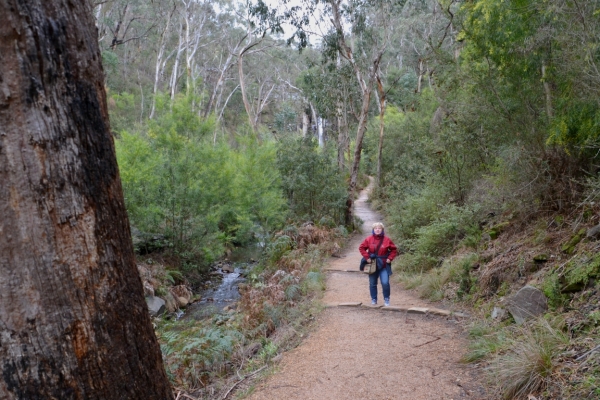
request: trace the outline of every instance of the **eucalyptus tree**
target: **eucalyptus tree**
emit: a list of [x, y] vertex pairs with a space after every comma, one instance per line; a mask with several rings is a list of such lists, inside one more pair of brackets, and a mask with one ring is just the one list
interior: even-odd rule
[[[361, 94], [361, 104], [359, 109], [354, 154], [350, 170], [350, 178], [348, 190], [346, 223], [351, 224], [351, 212], [357, 180], [363, 143], [371, 102], [371, 96], [380, 63], [390, 41], [390, 27], [395, 16], [404, 4], [405, 0], [380, 0], [376, 1], [356, 0], [347, 1], [337, 0], [322, 1], [314, 0], [303, 0], [300, 5], [290, 7], [284, 14], [295, 27], [296, 31], [290, 41], [298, 38], [300, 47], [306, 47], [311, 30], [309, 23], [321, 6], [321, 22], [329, 22], [322, 39], [323, 56], [333, 59], [339, 56], [343, 62], [350, 66]], [[284, 4], [291, 3], [285, 0]]]
[[5, 18], [0, 27], [0, 51], [2, 62], [0, 77], [0, 201], [0, 354], [1, 360], [0, 397], [4, 399], [120, 399], [173, 398], [149, 315], [136, 265], [112, 137], [109, 127], [104, 79], [97, 33], [88, 3], [62, 0], [1, 0], [0, 13]]
[[347, 165], [346, 159], [351, 160], [349, 133], [350, 124], [357, 124], [358, 116], [355, 110], [360, 109], [360, 92], [356, 86], [352, 70], [349, 65], [338, 62], [340, 60], [324, 60], [320, 61], [316, 60], [309, 61], [308, 68], [299, 77], [299, 84], [306, 96], [309, 105], [314, 114], [322, 116], [335, 122], [337, 130], [337, 163], [340, 171], [346, 170]]
[[[205, 118], [213, 112], [221, 117], [228, 102], [231, 97], [239, 88], [239, 83], [232, 88], [227, 85], [228, 82], [238, 81], [230, 72], [235, 65], [236, 55], [243, 43], [244, 31], [238, 27], [236, 12], [228, 5], [221, 4], [222, 12], [217, 16], [219, 29], [213, 33], [213, 41], [209, 49], [203, 55], [205, 68], [204, 83], [208, 85], [209, 96], [204, 108], [203, 115]], [[226, 90], [229, 90], [224, 105], [222, 102], [223, 96]]]
[[157, 24], [159, 20], [153, 18], [154, 16], [153, 8], [160, 6], [160, 2], [148, 2], [137, 0], [119, 0], [97, 1], [91, 1], [93, 8], [99, 33], [99, 42], [104, 46], [113, 49], [121, 45], [146, 37]]
[[120, 0], [92, 1], [99, 35], [99, 42], [105, 67], [107, 71], [107, 79], [109, 87], [114, 87], [119, 92], [125, 92], [140, 89], [143, 97], [144, 86], [150, 85], [152, 64], [148, 61], [155, 57], [150, 56], [154, 48], [153, 42], [157, 33], [164, 31], [164, 26], [168, 13], [172, 11], [172, 0], [164, 0], [149, 2], [138, 0]]
[[264, 51], [278, 44], [266, 35], [271, 32], [271, 34], [282, 33], [282, 29], [274, 10], [270, 10], [261, 0], [256, 4], [252, 4], [248, 0], [243, 10], [239, 13], [242, 22], [245, 29], [245, 33], [240, 42], [242, 43], [237, 54], [237, 60], [239, 80], [243, 103], [248, 117], [249, 125], [254, 133], [256, 132], [261, 113], [268, 103], [270, 95], [276, 84], [276, 79], [270, 79], [276, 77], [263, 76], [259, 81], [255, 88], [254, 101], [251, 102], [248, 95], [247, 84], [244, 73], [244, 59], [251, 55], [266, 52]]
[[158, 94], [159, 84], [161, 77], [164, 73], [164, 69], [169, 56], [166, 56], [166, 48], [172, 20], [177, 7], [177, 3], [173, 1], [172, 9], [167, 8], [161, 19], [166, 22], [160, 31], [160, 36], [158, 42], [158, 47], [155, 66], [154, 81], [152, 92], [152, 102], [149, 117], [151, 120], [154, 116], [156, 105], [156, 97]]

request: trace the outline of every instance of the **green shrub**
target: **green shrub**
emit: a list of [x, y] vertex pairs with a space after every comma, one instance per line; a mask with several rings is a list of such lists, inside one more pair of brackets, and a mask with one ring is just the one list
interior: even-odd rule
[[589, 321], [593, 324], [592, 325], [596, 326], [600, 324], [600, 310], [595, 310], [591, 312], [590, 312], [588, 316]]
[[422, 254], [407, 253], [398, 258], [398, 262], [394, 261], [393, 267], [395, 271], [398, 271], [406, 273], [422, 273], [431, 269], [438, 265], [440, 262], [440, 258]]
[[542, 283], [542, 287], [541, 288], [548, 300], [548, 304], [551, 310], [555, 310], [563, 306], [565, 302], [566, 298], [561, 291], [560, 277], [556, 272], [552, 272], [547, 275]]
[[426, 226], [440, 216], [440, 205], [446, 202], [447, 196], [442, 188], [436, 185], [430, 184], [417, 193], [408, 195], [404, 200], [392, 202], [386, 209], [390, 224], [394, 226], [394, 233], [397, 233], [400, 238], [406, 239], [414, 237], [416, 231], [420, 228]]
[[591, 279], [600, 275], [600, 255], [595, 255], [591, 256], [587, 255], [582, 255], [575, 260], [568, 263], [564, 274], [565, 288], [583, 288]]
[[306, 294], [312, 292], [325, 290], [325, 277], [323, 273], [319, 271], [311, 271], [307, 273], [305, 278], [302, 282], [302, 292]]
[[123, 131], [116, 143], [117, 154], [127, 208], [131, 223], [141, 231], [164, 234], [174, 251], [187, 265], [205, 265], [221, 256], [226, 249], [247, 244], [264, 237], [281, 226], [286, 216], [286, 208], [280, 185], [280, 178], [276, 163], [276, 151], [273, 143], [258, 144], [255, 140], [239, 137], [234, 149], [225, 143], [214, 144], [211, 132], [216, 128], [213, 119], [200, 119], [190, 105], [190, 97], [176, 99], [171, 105], [159, 103], [157, 117], [138, 132]]
[[282, 141], [277, 152], [277, 167], [281, 175], [282, 187], [287, 199], [294, 220], [303, 222], [309, 220], [315, 222], [325, 220], [327, 225], [335, 226], [344, 224], [347, 195], [347, 189], [342, 175], [337, 166], [331, 148], [318, 148], [318, 143], [312, 138], [289, 138]]
[[294, 246], [294, 243], [290, 236], [286, 235], [278, 235], [268, 244], [267, 249], [267, 256], [271, 263], [274, 263], [280, 259], [286, 254], [292, 250]]
[[444, 298], [446, 285], [451, 282], [462, 282], [464, 271], [470, 271], [477, 258], [477, 254], [469, 254], [462, 257], [449, 259], [445, 260], [440, 267], [429, 269], [426, 273], [409, 275], [404, 274], [401, 278], [407, 288], [417, 288], [420, 296], [434, 301], [438, 301]]
[[457, 295], [459, 299], [460, 299], [470, 294], [473, 288], [475, 288], [476, 278], [471, 276], [471, 272], [477, 260], [477, 254], [472, 254], [460, 260], [457, 267], [457, 271], [459, 287], [457, 291]]

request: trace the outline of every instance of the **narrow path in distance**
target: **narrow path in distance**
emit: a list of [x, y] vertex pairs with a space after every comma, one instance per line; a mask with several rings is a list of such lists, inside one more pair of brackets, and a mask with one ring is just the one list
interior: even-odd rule
[[[354, 238], [344, 251], [341, 258], [333, 259], [328, 266], [327, 287], [323, 300], [324, 304], [333, 305], [356, 302], [364, 305], [355, 307], [328, 307], [319, 317], [318, 328], [297, 348], [284, 354], [277, 371], [258, 386], [248, 398], [252, 400], [280, 399], [327, 400], [372, 399], [484, 399], [475, 371], [459, 362], [465, 351], [466, 341], [458, 322], [452, 317], [434, 316], [430, 314], [415, 314], [370, 307], [368, 278], [365, 274], [343, 271], [357, 270], [361, 258], [357, 247], [368, 233], [373, 222], [380, 219], [366, 204], [368, 187], [355, 203], [355, 213], [364, 221], [363, 234]], [[401, 289], [392, 274], [391, 305], [403, 308], [418, 307], [430, 308], [430, 304]], [[381, 288], [379, 284], [379, 300], [382, 304]]]

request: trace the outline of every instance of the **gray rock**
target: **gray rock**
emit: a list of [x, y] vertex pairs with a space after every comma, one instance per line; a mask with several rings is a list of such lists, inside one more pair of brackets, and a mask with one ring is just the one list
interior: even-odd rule
[[230, 273], [234, 272], [234, 269], [232, 265], [228, 264], [224, 264], [221, 268], [224, 273]]
[[497, 319], [502, 320], [504, 319], [506, 315], [506, 311], [504, 308], [500, 307], [494, 307], [491, 316], [492, 319]]
[[150, 315], [154, 317], [160, 315], [165, 312], [166, 308], [166, 302], [162, 299], [158, 297], [154, 296], [148, 296], [145, 298], [147, 303]]
[[514, 296], [510, 297], [507, 301], [509, 311], [515, 320], [517, 324], [521, 325], [526, 320], [529, 318], [538, 316], [544, 313], [547, 309], [547, 299], [543, 292], [533, 286], [527, 285], [518, 291]]
[[590, 239], [591, 240], [598, 240], [600, 237], [600, 224], [589, 229], [586, 234], [586, 238]]

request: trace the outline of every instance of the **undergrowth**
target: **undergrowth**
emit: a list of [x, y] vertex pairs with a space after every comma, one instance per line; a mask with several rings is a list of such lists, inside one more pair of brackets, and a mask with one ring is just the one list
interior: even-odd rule
[[462, 282], [470, 277], [465, 278], [465, 271], [470, 271], [477, 260], [477, 254], [473, 253], [467, 253], [465, 254], [444, 260], [441, 266], [422, 273], [408, 272], [401, 272], [399, 279], [407, 289], [415, 289], [421, 297], [434, 301], [438, 301], [444, 298], [448, 283], [453, 282], [460, 285], [457, 292], [459, 296], [462, 290], [468, 292], [472, 284], [467, 285]]
[[220, 398], [238, 382], [264, 368], [280, 353], [298, 344], [314, 317], [320, 311], [319, 304], [311, 300], [321, 295], [325, 287], [325, 277], [321, 269], [325, 258], [340, 248], [338, 243], [345, 233], [343, 229], [325, 229], [310, 224], [302, 227], [288, 227], [277, 233], [269, 245], [263, 260], [248, 274], [246, 283], [240, 286], [241, 298], [235, 310], [216, 314], [209, 319], [187, 322], [161, 320], [157, 325], [157, 332], [168, 376], [178, 392], [185, 393], [194, 398]]
[[560, 356], [566, 349], [569, 343], [569, 339], [565, 332], [564, 321], [559, 319], [551, 320], [540, 318], [522, 326], [511, 325], [505, 328], [503, 333], [494, 337], [504, 339], [498, 343], [498, 352], [487, 354], [491, 358], [487, 371], [492, 384], [504, 398], [509, 399], [525, 398], [530, 394], [543, 393], [551, 383], [551, 379], [560, 364]]
[[[473, 316], [471, 325], [468, 330], [469, 344], [462, 361], [480, 366], [488, 378], [488, 399], [530, 399], [543, 400], [566, 399], [600, 399], [600, 299], [600, 263], [599, 246], [594, 239], [586, 239], [581, 223], [587, 223], [588, 229], [597, 224], [597, 214], [587, 213], [575, 217], [552, 216], [522, 223], [513, 219], [511, 214], [506, 214], [506, 220], [492, 220], [481, 230], [485, 235], [467, 235], [453, 251], [434, 257], [418, 251], [408, 252], [395, 268], [404, 287], [415, 291], [421, 297], [434, 301], [455, 302], [455, 306], [470, 309]], [[526, 284], [537, 287], [545, 294], [548, 301], [548, 312], [519, 326], [509, 313], [508, 299]], [[574, 235], [581, 239], [565, 251], [564, 243], [572, 243]]]

